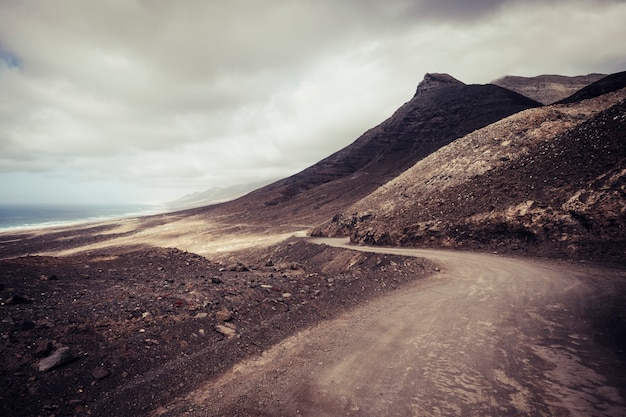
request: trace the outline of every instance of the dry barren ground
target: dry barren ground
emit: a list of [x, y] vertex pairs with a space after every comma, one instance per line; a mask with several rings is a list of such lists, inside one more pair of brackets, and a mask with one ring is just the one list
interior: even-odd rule
[[[550, 261], [542, 262], [488, 255], [407, 249], [342, 247], [344, 241], [286, 238], [302, 226], [285, 226], [272, 231], [255, 225], [225, 224], [199, 227], [193, 218], [178, 221], [180, 235], [159, 218], [1, 236], [0, 248], [0, 350], [0, 416], [123, 416], [259, 416], [263, 415], [360, 416], [516, 415], [521, 416], [620, 416], [625, 414], [624, 318], [625, 271]], [[42, 361], [67, 347], [72, 357], [49, 370], [40, 370]]]
[[[362, 250], [428, 257], [444, 266], [440, 273], [364, 304], [332, 320], [323, 322], [296, 334], [254, 358], [238, 363], [222, 376], [157, 410], [153, 415], [166, 416], [184, 415], [263, 416], [292, 415], [325, 416], [503, 416], [622, 416], [626, 414], [624, 364], [613, 350], [596, 343], [589, 311], [593, 298], [599, 287], [626, 278], [623, 272], [478, 254], [406, 249], [365, 248]], [[317, 242], [342, 246], [343, 241], [322, 240]]]
[[[134, 416], [145, 415], [224, 372], [239, 361], [262, 352], [299, 330], [333, 317], [348, 308], [432, 273], [435, 267], [429, 261], [389, 255], [373, 255], [308, 243], [300, 239], [284, 240], [283, 230], [267, 234], [239, 225], [221, 225], [218, 230], [194, 228], [177, 241], [156, 224], [155, 231], [143, 230], [139, 233], [123, 235], [121, 225], [93, 226], [3, 236], [0, 266], [0, 416]], [[182, 247], [229, 247], [230, 252], [215, 252], [215, 261], [180, 248], [155, 247], [140, 240], [148, 238], [157, 243], [174, 242]], [[33, 255], [10, 257], [21, 250], [27, 250]], [[62, 353], [61, 360], [50, 367], [49, 362]], [[244, 252], [233, 252], [233, 247], [246, 248]], [[268, 242], [279, 241], [283, 242], [267, 246]]]

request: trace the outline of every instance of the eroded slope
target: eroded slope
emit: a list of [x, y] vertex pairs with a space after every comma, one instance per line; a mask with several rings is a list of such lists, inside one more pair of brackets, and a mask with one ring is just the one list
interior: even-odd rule
[[415, 162], [464, 135], [517, 112], [541, 105], [536, 102], [514, 92], [492, 85], [467, 85], [446, 74], [426, 74], [412, 99], [399, 108], [391, 117], [379, 125], [367, 131], [352, 144], [299, 173], [253, 192], [239, 199], [211, 209], [211, 211], [228, 212], [246, 221], [283, 222], [293, 218], [313, 224], [318, 223], [333, 213], [348, 206], [412, 166]]
[[569, 105], [557, 105], [524, 111], [470, 134], [424, 159], [400, 176], [338, 215], [326, 226], [317, 230], [315, 234], [350, 235], [354, 242], [381, 245], [408, 245], [461, 247], [508, 251], [521, 250], [528, 253], [562, 256], [583, 256], [623, 261], [626, 238], [626, 214], [623, 202], [626, 194], [626, 89]]

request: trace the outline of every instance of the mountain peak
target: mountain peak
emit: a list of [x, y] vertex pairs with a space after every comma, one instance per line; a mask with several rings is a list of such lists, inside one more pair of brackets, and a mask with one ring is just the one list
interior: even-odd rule
[[429, 91], [443, 87], [454, 85], [466, 85], [460, 81], [448, 74], [442, 73], [426, 73], [422, 81], [418, 84], [415, 96], [417, 96], [424, 92]]

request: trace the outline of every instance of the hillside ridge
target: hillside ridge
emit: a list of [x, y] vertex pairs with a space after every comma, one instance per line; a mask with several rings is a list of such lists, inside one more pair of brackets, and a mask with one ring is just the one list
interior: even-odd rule
[[[626, 88], [592, 98], [523, 111], [471, 133], [425, 158], [396, 178], [344, 211], [336, 214], [330, 222], [314, 231], [314, 235], [349, 235], [354, 243], [382, 245], [445, 247], [484, 249], [570, 257], [591, 257], [619, 262], [626, 259], [626, 213], [624, 207], [626, 160]], [[605, 90], [591, 87], [592, 92]]]
[[399, 108], [386, 120], [365, 132], [351, 144], [296, 174], [254, 191], [239, 199], [209, 210], [225, 210], [249, 221], [284, 221], [295, 216], [300, 220], [314, 224], [324, 221], [336, 212], [357, 201], [400, 174], [422, 158], [468, 133], [523, 110], [541, 106], [541, 104], [519, 94], [495, 85], [467, 85], [446, 74], [426, 74], [417, 89], [415, 96]]
[[511, 90], [533, 99], [545, 105], [552, 104], [570, 96], [579, 90], [605, 77], [607, 74], [602, 74], [592, 73], [592, 74], [573, 76], [568, 76], [549, 74], [540, 75], [532, 77], [528, 77], [509, 75], [500, 78], [491, 82], [491, 83]]

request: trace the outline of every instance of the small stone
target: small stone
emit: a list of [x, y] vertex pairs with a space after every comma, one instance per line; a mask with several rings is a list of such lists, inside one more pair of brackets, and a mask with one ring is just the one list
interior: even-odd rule
[[5, 303], [10, 305], [23, 304], [32, 303], [32, 299], [29, 298], [29, 297], [16, 294], [8, 298]]
[[75, 359], [75, 356], [71, 352], [69, 347], [61, 347], [56, 350], [49, 356], [39, 361], [38, 366], [39, 371], [44, 372], [69, 362]]
[[50, 341], [41, 341], [37, 346], [34, 352], [33, 351], [33, 356], [36, 358], [41, 358], [46, 356], [50, 354], [50, 353], [53, 349], [53, 343]]
[[95, 380], [101, 380], [109, 376], [110, 375], [110, 371], [104, 368], [100, 367], [96, 368], [91, 371], [91, 374]]
[[216, 331], [225, 336], [229, 338], [235, 336], [236, 334], [236, 330], [228, 326], [224, 325], [217, 325], [215, 328]]
[[290, 293], [283, 293], [282, 296], [282, 298], [286, 299], [290, 299], [292, 296], [292, 294]]
[[208, 313], [202, 312], [201, 313], [197, 313], [194, 317], [196, 319], [202, 319], [207, 317], [208, 315]]
[[232, 318], [232, 312], [230, 312], [227, 308], [223, 307], [221, 310], [216, 313], [215, 317], [217, 321], [225, 322], [231, 320]]
[[220, 277], [216, 276], [214, 276], [211, 278], [211, 282], [214, 284], [221, 284], [223, 282]]

